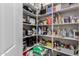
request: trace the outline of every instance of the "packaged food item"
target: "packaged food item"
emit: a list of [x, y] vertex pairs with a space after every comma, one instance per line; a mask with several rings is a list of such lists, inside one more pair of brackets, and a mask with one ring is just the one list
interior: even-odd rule
[[52, 19], [49, 15], [47, 18], [47, 23], [48, 25], [52, 25]]
[[52, 43], [48, 41], [47, 44], [48, 47], [52, 48]]
[[47, 25], [47, 20], [42, 21], [44, 22], [44, 25]]
[[33, 52], [36, 53], [40, 54], [41, 56], [41, 54], [44, 50], [45, 49], [41, 46], [37, 46], [33, 48]]

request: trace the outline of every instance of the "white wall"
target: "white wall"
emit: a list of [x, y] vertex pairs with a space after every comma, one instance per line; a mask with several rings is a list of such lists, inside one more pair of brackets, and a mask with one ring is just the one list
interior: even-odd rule
[[22, 55], [22, 4], [8, 3], [4, 3], [0, 4], [0, 55]]

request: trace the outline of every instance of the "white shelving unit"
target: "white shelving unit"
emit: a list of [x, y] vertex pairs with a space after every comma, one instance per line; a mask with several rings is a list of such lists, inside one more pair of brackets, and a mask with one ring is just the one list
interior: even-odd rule
[[[38, 18], [46, 17], [46, 16], [52, 15], [53, 13], [47, 13], [43, 15], [38, 15], [38, 13], [37, 13], [37, 16], [25, 10], [23, 10], [25, 15], [31, 16], [31, 17], [35, 17], [36, 18], [36, 21], [37, 22], [36, 25], [33, 24], [26, 24], [24, 23], [23, 25], [26, 25], [26, 26], [36, 26], [36, 28], [40, 26], [51, 26], [52, 29], [53, 24], [52, 25], [45, 24], [45, 25], [39, 25], [38, 22], [39, 19]], [[25, 36], [24, 38], [27, 38], [27, 37], [33, 37], [33, 36], [36, 36], [36, 38], [38, 39], [38, 35], [39, 37], [48, 37], [48, 38], [51, 38], [51, 41], [52, 41], [52, 35], [39, 35], [39, 34], [31, 35], [31, 36]], [[34, 47], [36, 44], [33, 46], [32, 47], [29, 47], [25, 50], [26, 51]], [[49, 49], [52, 49], [53, 48], [47, 47], [47, 46], [43, 46]], [[24, 4], [25, 6], [29, 6], [30, 5]], [[38, 44], [38, 42], [37, 43]], [[52, 4], [51, 4], [52, 5]], [[30, 6], [31, 6], [31, 5]], [[47, 5], [48, 6], [48, 5]], [[38, 11], [37, 12], [38, 12]], [[41, 20], [41, 19], [40, 19]], [[52, 42], [53, 43], [53, 42]]]
[[[53, 20], [53, 11], [42, 15], [38, 15], [39, 19], [39, 21], [43, 21], [45, 19], [41, 19], [47, 17], [47, 16], [51, 16], [52, 20]], [[37, 34], [38, 36], [44, 38], [49, 38], [44, 40], [50, 40], [52, 42], [52, 46], [53, 44], [53, 34], [49, 35], [51, 34], [48, 35], [47, 33], [47, 35]], [[42, 26], [51, 27], [52, 31], [50, 32], [53, 32], [53, 22], [51, 25], [45, 24], [41, 24], [43, 25], [38, 24], [38, 27], [44, 27]], [[52, 54], [53, 52], [53, 46], [52, 47], [45, 46], [43, 45], [45, 47], [52, 50]], [[46, 8], [47, 9], [49, 5], [51, 5], [51, 7], [53, 7], [53, 4], [52, 4], [49, 4], [45, 6]], [[52, 8], [52, 9], [53, 9], [54, 8]]]
[[[69, 13], [70, 16], [74, 14], [75, 15], [77, 14], [75, 13], [77, 9], [78, 11], [79, 9], [79, 4], [74, 4], [66, 8], [63, 8], [58, 11], [53, 12], [53, 14], [57, 13], [61, 13], [66, 16], [67, 15], [68, 16]], [[59, 49], [53, 48], [53, 50], [59, 53], [62, 53], [67, 55], [74, 56], [74, 50], [67, 49], [65, 48], [61, 48]], [[67, 26], [67, 29], [69, 25], [70, 27], [70, 28], [74, 26], [72, 25], [77, 26], [79, 25], [79, 23], [75, 22], [73, 23], [60, 23], [59, 24], [57, 23], [52, 25], [56, 28], [57, 27], [58, 27], [62, 28]], [[74, 43], [76, 41], [77, 42], [79, 41], [75, 38], [67, 37], [57, 36], [53, 36], [53, 41], [54, 39], [63, 40], [72, 40], [70, 41]], [[73, 10], [73, 14], [72, 12]], [[68, 12], [68, 14], [66, 13]], [[75, 11], [75, 12], [74, 13], [74, 11]]]
[[[36, 14], [33, 13], [27, 10], [26, 11], [23, 7], [23, 16], [28, 16], [34, 18], [35, 18], [35, 22], [36, 20]], [[38, 9], [34, 7], [36, 6], [34, 6], [29, 3], [23, 3], [23, 6], [25, 6], [29, 8], [31, 8], [35, 13], [37, 10]], [[31, 27], [35, 27], [36, 28], [37, 27], [37, 23], [35, 24], [28, 24], [25, 22], [23, 22], [23, 26], [27, 27], [25, 28]], [[25, 36], [22, 38], [24, 39], [28, 40], [26, 38], [36, 37], [38, 35], [36, 33], [31, 35]], [[36, 46], [37, 45], [39, 44], [34, 44], [33, 46], [27, 47], [26, 46], [26, 50], [22, 52], [25, 52], [29, 50]], [[30, 18], [29, 19], [30, 21]]]
[[[78, 40], [76, 40], [76, 38], [71, 38], [71, 37], [62, 37], [62, 36], [55, 36], [53, 35], [53, 29], [54, 29], [54, 27], [61, 27], [64, 26], [65, 28], [66, 26], [72, 26], [73, 27], [72, 25], [76, 26], [77, 25], [78, 27], [79, 23], [61, 23], [61, 24], [54, 24], [52, 23], [52, 25], [44, 24], [43, 25], [40, 25], [38, 24], [39, 21], [38, 20], [40, 19], [42, 21], [42, 19], [41, 18], [43, 18], [46, 17], [50, 15], [52, 16], [52, 20], [53, 20], [53, 16], [55, 13], [62, 13], [62, 14], [65, 14], [65, 11], [67, 13], [68, 12], [68, 13], [71, 12], [72, 10], [76, 12], [75, 10], [77, 10], [77, 9], [79, 10], [79, 4], [75, 4], [69, 7], [62, 9], [58, 11], [53, 12], [53, 10], [52, 11], [51, 13], [47, 13], [43, 15], [40, 15], [37, 13], [38, 15], [37, 16], [35, 14], [33, 14], [25, 10], [23, 10], [25, 14], [32, 17], [35, 17], [37, 22], [36, 24], [23, 24], [28, 26], [36, 26], [37, 29], [38, 27], [42, 27], [42, 26], [50, 26], [52, 28], [52, 34], [51, 35], [41, 35], [37, 33], [35, 35], [31, 35], [31, 36], [25, 36], [24, 38], [27, 38], [27, 37], [33, 37], [33, 36], [36, 36], [36, 37], [38, 39], [39, 37], [51, 38], [51, 41], [52, 41], [52, 48], [49, 47], [47, 46], [43, 46], [47, 48], [52, 50], [52, 54], [54, 51], [58, 53], [62, 53], [67, 55], [74, 56], [74, 50], [66, 49], [66, 48], [60, 48], [60, 49], [57, 49], [53, 47], [53, 43], [56, 38], [57, 40], [64, 40], [65, 41], [65, 40], [69, 40], [75, 42], [75, 41], [78, 42]], [[29, 50], [30, 49], [33, 48], [36, 44], [34, 46], [30, 47], [27, 48], [25, 51]], [[48, 7], [48, 5], [52, 5], [52, 9], [53, 9], [53, 4], [49, 4], [45, 6]], [[28, 5], [28, 4], [23, 4], [27, 6], [33, 7], [31, 5]], [[34, 9], [32, 8], [33, 10], [36, 10], [36, 9]], [[40, 36], [38, 37], [38, 36]], [[37, 43], [38, 44], [38, 42]], [[38, 11], [38, 10], [37, 10]], [[72, 14], [72, 13], [71, 13]], [[79, 53], [78, 53], [79, 54]]]

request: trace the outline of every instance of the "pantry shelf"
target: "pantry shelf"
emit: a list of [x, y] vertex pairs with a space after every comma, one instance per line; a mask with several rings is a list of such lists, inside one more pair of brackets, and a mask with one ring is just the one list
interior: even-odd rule
[[74, 56], [74, 50], [67, 49], [65, 48], [61, 48], [59, 49], [53, 48], [54, 51], [62, 53], [70, 56]]
[[50, 35], [39, 35], [37, 36], [47, 37], [51, 37], [52, 38], [54, 36]]
[[28, 36], [22, 37], [25, 38], [36, 36], [37, 35], [32, 35]]
[[62, 24], [53, 24], [54, 26], [58, 26], [69, 25], [78, 25], [79, 23], [64, 23]]
[[42, 25], [37, 25], [40, 26], [51, 26], [53, 25], [44, 24]]
[[77, 39], [69, 37], [65, 37], [57, 36], [53, 36], [53, 38], [63, 39], [70, 40], [79, 41]]
[[29, 24], [23, 23], [23, 25], [30, 26], [37, 26], [34, 24]]
[[65, 8], [64, 8], [58, 11], [54, 11], [53, 13], [64, 12], [70, 11], [71, 10], [75, 10], [79, 8], [79, 4], [75, 4], [69, 7]]

